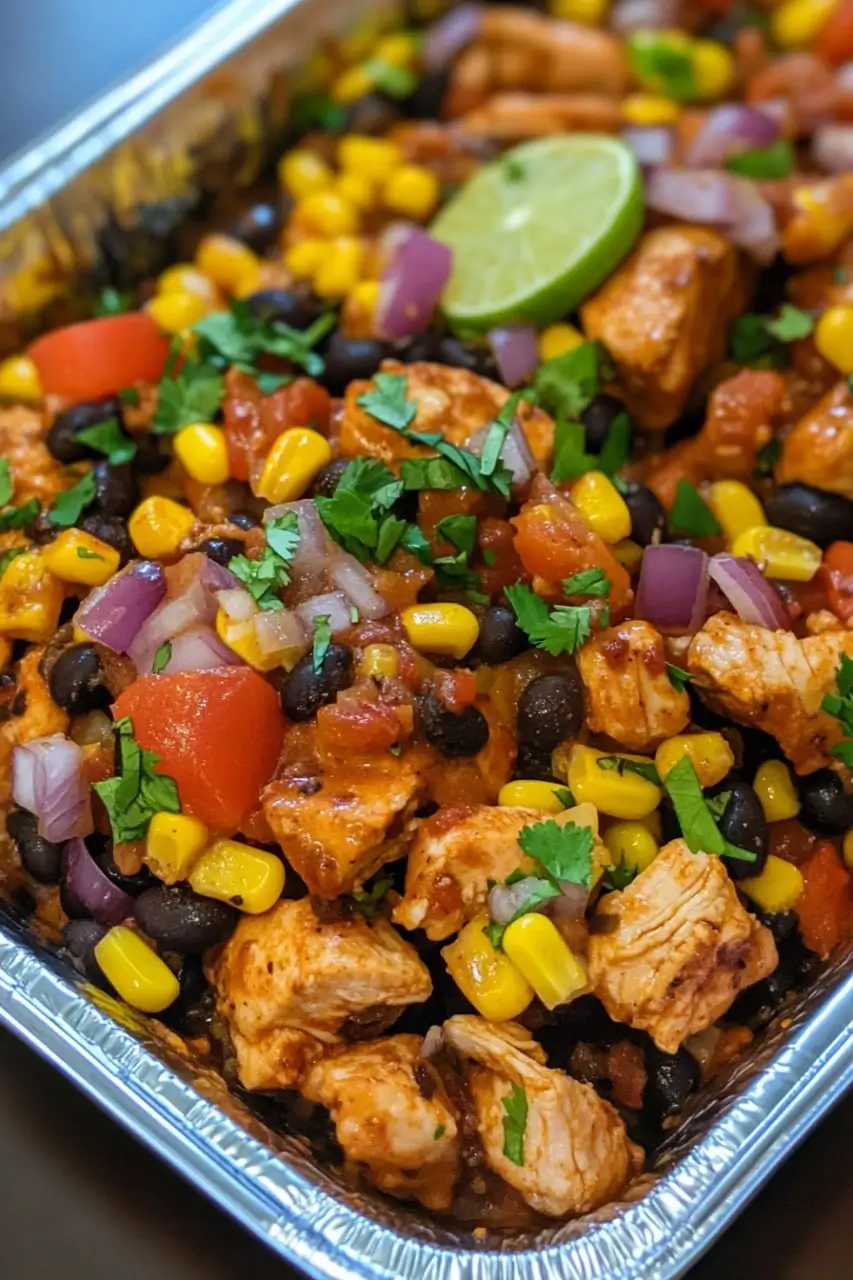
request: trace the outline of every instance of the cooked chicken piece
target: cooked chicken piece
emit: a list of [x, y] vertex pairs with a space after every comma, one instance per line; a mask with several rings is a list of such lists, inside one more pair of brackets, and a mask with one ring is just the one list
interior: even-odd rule
[[799, 639], [790, 631], [773, 631], [743, 622], [730, 613], [718, 613], [708, 620], [691, 642], [687, 658], [687, 667], [695, 679], [694, 687], [707, 705], [743, 724], [759, 728], [774, 737], [799, 774], [810, 773], [829, 764], [829, 749], [844, 736], [838, 721], [820, 709], [823, 696], [834, 689], [841, 653], [853, 657], [853, 632], [843, 629]]
[[284, 777], [269, 783], [262, 795], [264, 814], [288, 860], [314, 895], [329, 899], [351, 892], [384, 864], [404, 856], [414, 834], [413, 817], [424, 790], [424, 753], [410, 750], [399, 757], [379, 755], [314, 776]]
[[690, 720], [690, 701], [687, 693], [674, 688], [667, 674], [665, 653], [661, 636], [650, 623], [634, 619], [598, 633], [582, 647], [578, 654], [578, 668], [586, 690], [586, 722], [592, 733], [605, 734], [630, 751], [652, 750], [666, 739], [682, 731]]
[[[420, 824], [415, 844], [408, 858], [404, 895], [393, 911], [393, 921], [409, 930], [423, 928], [431, 941], [443, 940], [459, 930], [485, 903], [490, 882], [502, 882], [516, 869], [530, 870], [533, 865], [520, 849], [518, 835], [522, 828], [544, 820], [541, 811], [520, 807], [498, 806], [469, 806], [443, 809]], [[560, 825], [573, 822], [591, 827], [597, 837], [598, 827], [596, 810], [590, 805], [579, 805], [556, 816], [555, 821]], [[605, 850], [596, 842], [596, 856], [604, 865], [610, 862]]]
[[775, 477], [778, 484], [800, 483], [843, 495], [853, 500], [853, 398], [845, 379], [832, 388], [794, 427], [783, 442], [782, 453]]
[[[453, 444], [461, 445], [494, 418], [510, 394], [498, 384], [465, 369], [426, 362], [415, 362], [405, 365], [393, 360], [385, 360], [381, 372], [406, 376], [408, 399], [416, 405], [417, 414], [407, 429], [423, 433], [436, 432]], [[356, 402], [362, 395], [374, 389], [373, 382], [353, 381], [347, 387], [339, 438], [339, 450], [344, 457], [367, 455], [378, 458], [387, 464], [414, 457], [429, 456], [432, 450], [410, 443], [397, 431], [379, 422]], [[517, 416], [538, 466], [545, 468], [553, 452], [554, 422], [546, 413], [522, 400]]]
[[723, 356], [728, 324], [740, 310], [743, 300], [743, 272], [735, 249], [719, 234], [696, 226], [671, 225], [646, 232], [630, 257], [580, 309], [586, 335], [601, 341], [615, 361], [626, 390], [627, 407], [642, 427], [658, 429], [669, 426], [681, 413], [690, 387], [700, 372]]
[[487, 137], [505, 143], [570, 132], [617, 132], [621, 125], [621, 113], [618, 99], [594, 93], [575, 93], [541, 94], [533, 92], [506, 92], [495, 94], [463, 116], [459, 123], [467, 135]]
[[0, 407], [0, 457], [7, 459], [10, 465], [10, 474], [14, 484], [13, 503], [19, 507], [34, 497], [47, 504], [68, 485], [61, 466], [51, 454], [44, 443], [45, 425], [41, 414], [37, 409], [21, 406]]
[[[416, 1035], [399, 1035], [334, 1051], [311, 1068], [301, 1088], [304, 1097], [329, 1109], [336, 1126], [336, 1134], [351, 1169], [362, 1169], [381, 1190], [399, 1197], [416, 1199], [430, 1209], [448, 1210], [459, 1171], [459, 1149], [456, 1117], [438, 1074], [419, 1058], [422, 1040]], [[430, 1088], [423, 1089], [415, 1069], [427, 1079]]]
[[433, 990], [428, 970], [415, 951], [382, 916], [370, 921], [358, 914], [335, 920], [320, 919], [307, 898], [298, 901], [280, 900], [272, 910], [260, 916], [244, 916], [226, 945], [207, 958], [206, 973], [216, 992], [217, 1007], [227, 1021], [236, 1052], [241, 1081], [248, 1088], [291, 1088], [324, 1044], [336, 1043], [350, 1018], [358, 1023], [381, 1012], [385, 1025], [406, 1005], [425, 1001]]
[[772, 419], [780, 412], [785, 392], [785, 382], [778, 373], [745, 369], [720, 383], [711, 394], [705, 423], [697, 436], [680, 442], [668, 451], [661, 462], [653, 466], [644, 479], [668, 510], [673, 504], [679, 482], [684, 479], [695, 485], [714, 479], [739, 479], [747, 482], [753, 475], [757, 453], [773, 437]]
[[12, 714], [0, 724], [0, 804], [8, 804], [11, 797], [12, 785], [12, 754], [14, 746], [39, 738], [67, 732], [69, 722], [68, 714], [54, 703], [39, 669], [44, 651], [44, 646], [34, 646], [27, 651], [18, 664], [18, 676], [14, 702], [23, 706], [21, 714]]
[[648, 1032], [661, 1051], [674, 1054], [686, 1037], [707, 1027], [727, 1012], [738, 992], [774, 971], [779, 960], [772, 934], [742, 907], [732, 880], [718, 857], [692, 852], [681, 838], [664, 846], [649, 865], [626, 889], [605, 895], [598, 903], [589, 943], [588, 964], [593, 990], [614, 1020]]
[[[477, 1122], [488, 1166], [518, 1191], [537, 1212], [556, 1217], [586, 1213], [619, 1195], [642, 1164], [642, 1150], [629, 1141], [618, 1112], [589, 1086], [544, 1065], [544, 1052], [523, 1027], [511, 1022], [493, 1025], [478, 1017], [459, 1014], [444, 1024], [444, 1039], [465, 1061], [465, 1071], [475, 1108]], [[520, 1130], [522, 1163], [516, 1163], [506, 1155], [508, 1102], [514, 1096], [526, 1099], [526, 1119], [516, 1127]]]

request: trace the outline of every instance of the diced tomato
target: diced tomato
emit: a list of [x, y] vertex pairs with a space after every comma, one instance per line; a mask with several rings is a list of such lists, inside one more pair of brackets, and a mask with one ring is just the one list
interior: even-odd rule
[[286, 727], [275, 691], [260, 675], [248, 668], [236, 667], [172, 675], [147, 675], [136, 680], [117, 698], [112, 711], [116, 720], [129, 716], [139, 745], [159, 755], [158, 771], [175, 779], [183, 808], [214, 829], [233, 832], [258, 804], [261, 789], [271, 777], [277, 763]]
[[833, 10], [823, 26], [815, 45], [814, 51], [832, 65], [837, 66], [853, 59], [853, 0], [844, 0]]
[[251, 478], [253, 465], [259, 463], [267, 454], [274, 440], [286, 429], [296, 426], [311, 426], [323, 434], [328, 433], [331, 404], [329, 393], [315, 381], [306, 377], [300, 377], [266, 397], [262, 395], [254, 378], [233, 367], [226, 376], [226, 396], [223, 409], [231, 475], [238, 480], [247, 481]]
[[433, 682], [436, 695], [448, 710], [457, 713], [475, 702], [478, 694], [477, 679], [473, 672], [465, 669], [448, 670], [436, 669]]
[[509, 585], [517, 582], [523, 575], [523, 567], [514, 545], [514, 530], [508, 521], [488, 516], [479, 523], [478, 542], [484, 561], [482, 566], [478, 563], [477, 570], [481, 575], [481, 591], [491, 597]]
[[846, 622], [853, 618], [853, 543], [842, 541], [831, 544], [826, 551], [821, 569], [821, 573], [826, 589], [830, 609], [841, 620]]
[[526, 505], [512, 522], [516, 529], [515, 548], [527, 573], [545, 580], [559, 590], [559, 583], [581, 571], [592, 568], [601, 568], [611, 582], [610, 602], [612, 614], [618, 614], [630, 600], [630, 578], [624, 567], [620, 565], [604, 542], [590, 527], [570, 502], [556, 497], [554, 501]]
[[398, 548], [394, 553], [388, 566], [377, 566], [373, 571], [375, 588], [395, 613], [417, 602], [421, 588], [434, 577], [434, 572], [409, 552]]
[[[356, 755], [373, 754], [386, 751], [404, 736], [403, 719], [411, 720], [411, 707], [394, 708], [373, 702], [352, 700], [339, 702], [322, 707], [317, 714], [317, 743], [319, 752], [341, 758]], [[409, 712], [402, 718], [397, 712]]]
[[830, 841], [821, 841], [801, 869], [805, 884], [804, 891], [793, 907], [798, 917], [801, 936], [806, 946], [824, 959], [853, 930], [853, 897], [851, 893], [851, 876], [842, 863], [835, 845]]
[[139, 382], [155, 383], [162, 377], [169, 349], [169, 340], [161, 336], [152, 319], [143, 311], [104, 317], [56, 329], [37, 339], [29, 348], [29, 355], [37, 366], [44, 393], [60, 396], [74, 403], [102, 399]]
[[422, 490], [418, 497], [418, 524], [425, 537], [430, 541], [433, 554], [454, 554], [456, 549], [448, 540], [437, 536], [436, 527], [441, 521], [455, 515], [473, 515], [480, 517], [495, 509], [500, 510], [505, 505], [501, 499], [474, 489], [463, 488], [445, 491], [435, 490]]

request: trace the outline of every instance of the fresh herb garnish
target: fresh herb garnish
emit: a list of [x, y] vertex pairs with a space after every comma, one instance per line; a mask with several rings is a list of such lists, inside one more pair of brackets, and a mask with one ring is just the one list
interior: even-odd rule
[[725, 169], [754, 180], [773, 180], [788, 177], [796, 168], [796, 158], [790, 142], [784, 139], [779, 139], [766, 147], [749, 150], [730, 157], [725, 163]]
[[140, 402], [140, 398], [138, 390], [134, 387], [127, 387], [119, 390], [118, 395], [121, 402], [132, 407], [138, 406]]
[[407, 529], [406, 521], [394, 518], [389, 512], [402, 493], [402, 485], [382, 463], [374, 459], [358, 458], [349, 463], [331, 497], [318, 497], [315, 502], [323, 522], [338, 544], [363, 562], [373, 559], [385, 562]]
[[783, 303], [776, 317], [748, 314], [741, 317], [733, 324], [730, 335], [732, 356], [739, 363], [757, 368], [784, 368], [790, 359], [786, 348], [787, 344], [810, 336], [814, 328], [814, 320], [810, 313], [787, 303]]
[[77, 440], [105, 455], [111, 465], [117, 466], [131, 461], [137, 453], [137, 445], [124, 431], [116, 418], [111, 418], [78, 431], [76, 435]]
[[737, 860], [751, 862], [756, 860], [756, 854], [729, 843], [720, 831], [705, 798], [694, 766], [689, 757], [685, 756], [669, 771], [664, 779], [664, 786], [672, 802], [685, 842], [692, 851], [715, 855], [724, 855]]
[[554, 453], [551, 478], [557, 483], [573, 480], [592, 470], [599, 470], [612, 478], [627, 461], [630, 454], [631, 423], [627, 413], [622, 412], [611, 423], [605, 442], [599, 455], [587, 453], [585, 446], [585, 428], [581, 422], [558, 419], [556, 423]]
[[533, 389], [537, 403], [556, 419], [576, 420], [588, 406], [599, 390], [600, 370], [600, 346], [594, 342], [583, 342], [571, 350], [540, 365], [535, 374]]
[[477, 527], [477, 518], [472, 515], [455, 515], [446, 517], [439, 521], [435, 530], [437, 537], [448, 541], [459, 551], [472, 555], [476, 547]]
[[600, 568], [592, 568], [575, 574], [570, 578], [563, 581], [562, 586], [565, 595], [569, 597], [578, 595], [605, 598], [610, 594], [611, 582]]
[[357, 404], [376, 420], [397, 431], [405, 431], [414, 420], [417, 414], [416, 404], [408, 399], [406, 375], [379, 373], [374, 377], [374, 389], [364, 392], [357, 400]]
[[370, 918], [377, 915], [389, 891], [393, 886], [393, 881], [388, 877], [384, 877], [375, 881], [369, 889], [362, 888], [353, 892], [350, 896], [353, 903], [361, 913]]
[[33, 498], [26, 503], [19, 507], [8, 507], [0, 512], [0, 533], [12, 530], [24, 529], [30, 525], [39, 514], [41, 508], [37, 499]]
[[709, 796], [705, 798], [705, 802], [715, 820], [719, 821], [723, 817], [732, 794], [731, 790], [726, 790], [715, 796]]
[[722, 532], [721, 527], [713, 513], [695, 487], [689, 481], [682, 479], [678, 484], [674, 501], [668, 520], [670, 531], [684, 536], [701, 538], [719, 536]]
[[10, 471], [10, 465], [7, 458], [0, 458], [0, 508], [9, 503], [14, 493], [14, 485]]
[[787, 303], [782, 303], [777, 317], [767, 320], [766, 327], [768, 333], [781, 342], [788, 343], [809, 337], [814, 329], [814, 320], [810, 313]]
[[347, 119], [347, 108], [342, 104], [336, 103], [327, 93], [310, 93], [296, 96], [290, 106], [289, 122], [295, 133], [300, 136], [314, 129], [320, 129], [325, 132], [334, 133], [343, 129]]
[[100, 317], [124, 314], [129, 310], [132, 300], [132, 295], [128, 292], [124, 292], [111, 287], [104, 287], [101, 292], [93, 308], [93, 316]]
[[592, 829], [568, 821], [562, 826], [552, 819], [525, 826], [519, 833], [518, 842], [523, 851], [542, 866], [551, 882], [559, 887], [559, 882], [564, 881], [589, 887], [592, 879], [592, 853], [594, 842]]
[[634, 760], [620, 756], [613, 755], [599, 757], [597, 764], [599, 768], [605, 771], [616, 771], [620, 776], [626, 773], [633, 773], [656, 786], [661, 786], [661, 781], [655, 766], [650, 762]]
[[565, 653], [574, 653], [592, 634], [592, 610], [586, 606], [557, 605], [552, 609], [525, 584], [517, 584], [506, 588], [505, 594], [516, 615], [519, 627], [525, 632], [533, 645], [555, 656]]
[[467, 483], [467, 477], [457, 466], [441, 456], [435, 457], [402, 460], [400, 476], [404, 489], [408, 491], [432, 490], [439, 491], [453, 491]]
[[417, 85], [417, 79], [410, 69], [392, 64], [383, 59], [372, 57], [362, 64], [362, 69], [375, 88], [381, 93], [398, 100], [410, 97]]
[[0, 554], [0, 579], [5, 572], [11, 562], [26, 551], [26, 547], [13, 547]]
[[846, 736], [845, 740], [833, 745], [829, 753], [849, 767], [853, 767], [853, 710], [853, 660], [842, 652], [836, 674], [836, 692], [826, 694], [822, 700], [821, 709], [839, 721]]
[[690, 673], [674, 664], [666, 663], [666, 672], [671, 685], [676, 691], [681, 692], [685, 691], [686, 686], [693, 678]]
[[283, 610], [284, 606], [277, 593], [290, 582], [288, 567], [299, 545], [299, 534], [296, 513], [287, 511], [282, 517], [268, 522], [264, 527], [266, 544], [259, 559], [251, 560], [243, 555], [233, 557], [229, 563], [229, 569], [243, 584], [261, 610]]
[[317, 615], [314, 619], [314, 628], [312, 652], [313, 671], [318, 675], [322, 669], [322, 664], [331, 643], [331, 631], [329, 615]]
[[511, 1085], [511, 1093], [501, 1100], [504, 1112], [503, 1123], [504, 1140], [503, 1153], [512, 1163], [520, 1167], [524, 1167], [524, 1138], [528, 1113], [528, 1104], [526, 1092], [522, 1086], [514, 1082]]
[[269, 396], [283, 387], [289, 385], [294, 380], [292, 375], [286, 374], [280, 374], [264, 371], [259, 371], [255, 376], [255, 381], [259, 391], [264, 397]]
[[446, 1125], [440, 1123], [436, 1128], [434, 1132], [434, 1140], [440, 1140], [444, 1135], [446, 1131]]
[[334, 313], [323, 314], [305, 331], [296, 330], [280, 321], [257, 318], [244, 301], [234, 299], [228, 312], [216, 312], [206, 316], [194, 326], [193, 331], [200, 339], [202, 352], [207, 364], [234, 365], [247, 372], [257, 374], [256, 363], [262, 354], [270, 354], [287, 359], [304, 370], [311, 378], [323, 374], [324, 360], [312, 349], [336, 324]]
[[58, 495], [48, 513], [48, 518], [52, 523], [61, 527], [69, 527], [74, 525], [86, 507], [94, 501], [96, 494], [96, 483], [94, 474], [90, 471], [74, 486]]
[[156, 753], [142, 749], [134, 738], [132, 721], [124, 717], [115, 724], [120, 754], [120, 775], [94, 784], [94, 789], [103, 802], [108, 812], [113, 838], [116, 843], [137, 841], [144, 837], [151, 818], [159, 811], [177, 813], [181, 811], [177, 785], [172, 778], [155, 772], [154, 767], [160, 759]]
[[632, 883], [639, 873], [638, 867], [629, 863], [622, 857], [617, 864], [605, 869], [601, 882], [601, 889], [603, 893], [618, 891], [622, 890]]
[[83, 560], [105, 560], [105, 558], [102, 554], [90, 550], [82, 546], [79, 546], [76, 551], [77, 557]]
[[554, 794], [565, 810], [576, 807], [577, 802], [571, 791], [565, 787], [555, 787]]
[[193, 423], [213, 421], [221, 406], [225, 393], [225, 383], [220, 373], [213, 366], [186, 360], [177, 376], [166, 373], [159, 385], [157, 407], [152, 427], [153, 434], [173, 434]]
[[172, 645], [171, 641], [167, 640], [159, 646], [154, 655], [152, 666], [152, 674], [160, 674], [166, 667], [171, 659], [172, 653]]
[[678, 101], [692, 101], [696, 95], [696, 86], [693, 63], [687, 52], [669, 43], [665, 32], [638, 32], [629, 38], [628, 49], [631, 67], [634, 74], [646, 87]]
[[782, 456], [782, 445], [780, 440], [774, 438], [757, 452], [754, 474], [758, 478], [772, 475]]

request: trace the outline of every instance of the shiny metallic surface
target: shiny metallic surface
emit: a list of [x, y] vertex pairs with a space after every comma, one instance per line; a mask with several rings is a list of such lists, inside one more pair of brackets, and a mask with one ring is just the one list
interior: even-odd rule
[[[700, 1094], [648, 1173], [632, 1188], [627, 1200], [582, 1220], [530, 1234], [489, 1234], [483, 1238], [351, 1185], [315, 1158], [300, 1132], [274, 1134], [214, 1071], [195, 1061], [180, 1038], [81, 981], [47, 941], [40, 940], [12, 909], [0, 906], [0, 1019], [120, 1122], [271, 1247], [312, 1276], [423, 1280], [634, 1280], [662, 1280], [683, 1274], [853, 1080], [853, 947], [836, 957], [807, 992], [791, 1001], [733, 1069]], [[234, 0], [191, 36], [0, 172], [0, 350], [14, 350], [37, 327], [76, 314], [101, 284], [136, 279], [169, 253], [187, 215], [203, 215], [205, 195], [223, 181], [248, 186], [282, 145], [293, 86], [318, 42], [378, 8], [349, 0]]]

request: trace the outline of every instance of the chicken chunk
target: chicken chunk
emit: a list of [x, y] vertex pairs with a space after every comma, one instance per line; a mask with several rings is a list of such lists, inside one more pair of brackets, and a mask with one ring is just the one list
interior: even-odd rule
[[[394, 922], [409, 930], [422, 928], [432, 941], [443, 940], [455, 933], [483, 907], [491, 882], [502, 882], [516, 869], [530, 870], [533, 865], [520, 849], [518, 837], [522, 828], [543, 820], [541, 811], [520, 807], [483, 805], [443, 809], [422, 823], [408, 860], [404, 895], [393, 911]], [[559, 814], [554, 821], [561, 825], [572, 822], [591, 827], [597, 837], [597, 815], [593, 806], [584, 804]], [[597, 841], [596, 857], [608, 863], [607, 855]]]
[[11, 714], [0, 726], [0, 804], [9, 805], [12, 789], [12, 755], [14, 746], [38, 738], [65, 733], [69, 724], [69, 715], [52, 701], [47, 684], [39, 671], [44, 651], [44, 646], [34, 646], [29, 649], [19, 662], [14, 704], [22, 703], [23, 707], [21, 714]]
[[691, 642], [687, 656], [687, 667], [695, 679], [694, 687], [707, 705], [742, 724], [757, 727], [775, 738], [799, 774], [810, 773], [829, 764], [829, 749], [844, 736], [838, 721], [820, 709], [823, 697], [833, 689], [841, 655], [853, 656], [853, 632], [840, 629], [799, 639], [789, 631], [773, 631], [743, 622], [730, 613], [718, 613], [708, 620]]
[[307, 898], [297, 901], [280, 900], [272, 910], [260, 916], [243, 916], [230, 940], [207, 960], [206, 973], [216, 993], [218, 1009], [228, 1023], [236, 1054], [241, 1081], [248, 1088], [292, 1088], [325, 1044], [336, 1044], [349, 1019], [360, 1021], [381, 1010], [386, 1020], [407, 1005], [427, 1000], [432, 988], [429, 972], [414, 950], [382, 916], [370, 921], [358, 914], [334, 920], [320, 919]]
[[[437, 432], [452, 444], [461, 445], [494, 418], [510, 394], [501, 386], [466, 369], [425, 362], [415, 362], [405, 365], [393, 360], [383, 362], [382, 372], [406, 377], [408, 399], [416, 405], [417, 413], [408, 429], [423, 433]], [[409, 443], [400, 433], [376, 420], [357, 402], [362, 395], [374, 389], [372, 382], [355, 381], [348, 385], [340, 427], [339, 448], [344, 457], [368, 455], [390, 464], [412, 457], [429, 456], [431, 449]], [[541, 410], [522, 400], [518, 409], [517, 419], [526, 437], [537, 464], [544, 469], [553, 453], [554, 422]]]
[[617, 132], [622, 121], [618, 99], [594, 93], [544, 94], [538, 93], [508, 92], [495, 94], [462, 117], [460, 125], [466, 135], [498, 140], [503, 143], [520, 141], [549, 135], [570, 132]]
[[14, 484], [14, 505], [22, 505], [34, 497], [46, 505], [67, 486], [62, 467], [51, 454], [44, 443], [45, 427], [41, 413], [36, 409], [20, 406], [0, 407], [0, 457], [7, 459], [10, 466], [10, 474]]
[[657, 429], [667, 427], [679, 416], [696, 375], [723, 355], [728, 324], [743, 304], [742, 272], [736, 252], [722, 236], [701, 227], [674, 225], [647, 231], [630, 257], [580, 309], [586, 335], [602, 342], [617, 364], [631, 414], [642, 427]]
[[404, 856], [414, 835], [413, 817], [424, 789], [422, 753], [411, 751], [397, 758], [390, 755], [372, 757], [367, 761], [314, 776], [286, 777], [272, 781], [262, 793], [264, 814], [287, 859], [314, 894], [328, 900], [352, 891], [388, 862]]
[[630, 751], [654, 750], [664, 740], [682, 731], [690, 720], [690, 701], [687, 692], [674, 689], [667, 673], [666, 658], [660, 634], [647, 622], [634, 619], [598, 633], [578, 652], [578, 667], [586, 692], [586, 721], [591, 732], [605, 734]]
[[[419, 1059], [422, 1040], [416, 1035], [399, 1035], [334, 1051], [311, 1068], [302, 1085], [303, 1096], [328, 1108], [335, 1123], [337, 1138], [352, 1169], [364, 1171], [381, 1190], [399, 1197], [416, 1199], [430, 1209], [449, 1209], [460, 1166], [456, 1116], [437, 1073]], [[430, 1087], [423, 1090], [415, 1070], [426, 1074]]]
[[[544, 1065], [544, 1052], [523, 1027], [512, 1022], [495, 1025], [475, 1016], [458, 1015], [443, 1025], [444, 1039], [465, 1062], [465, 1072], [475, 1108], [477, 1123], [488, 1166], [519, 1192], [535, 1211], [554, 1217], [586, 1213], [619, 1195], [642, 1164], [642, 1151], [629, 1141], [618, 1113], [589, 1086]], [[506, 1103], [521, 1090], [526, 1102], [526, 1114], [520, 1126], [521, 1164], [507, 1156]]]
[[772, 934], [741, 906], [732, 880], [718, 857], [692, 852], [680, 838], [664, 846], [651, 863], [624, 891], [609, 893], [600, 900], [593, 923], [588, 952], [589, 972], [593, 990], [614, 1020], [648, 1032], [661, 1051], [674, 1054], [687, 1036], [707, 1028], [728, 1011], [739, 991], [767, 976], [776, 968], [778, 957]]
[[782, 453], [775, 477], [778, 484], [800, 483], [842, 495], [853, 500], [853, 397], [845, 380], [838, 383], [802, 418], [798, 421], [783, 442]]

